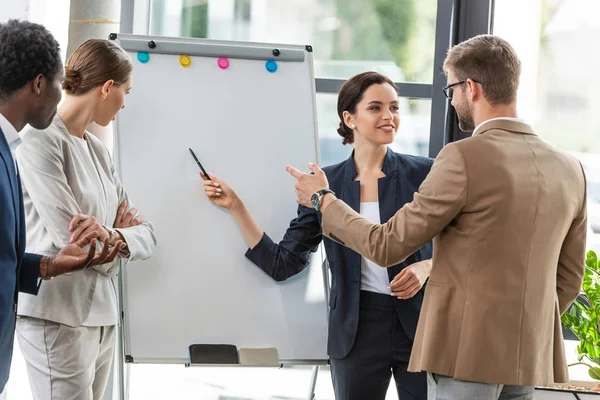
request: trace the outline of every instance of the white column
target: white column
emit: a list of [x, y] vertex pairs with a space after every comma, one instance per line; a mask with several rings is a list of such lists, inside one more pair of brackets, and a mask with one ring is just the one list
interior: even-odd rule
[[[69, 25], [67, 54], [69, 55], [80, 45], [85, 41], [92, 38], [103, 39], [108, 39], [110, 33], [118, 33], [120, 22], [120, 0], [71, 0]], [[87, 129], [100, 139], [107, 147], [112, 154], [113, 134], [112, 123], [105, 127], [101, 127], [93, 123]]]

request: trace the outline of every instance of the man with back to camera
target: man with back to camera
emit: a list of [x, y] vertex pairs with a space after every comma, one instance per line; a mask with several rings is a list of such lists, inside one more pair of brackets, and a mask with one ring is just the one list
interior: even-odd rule
[[427, 241], [434, 237], [433, 267], [427, 287], [409, 367], [410, 371], [428, 371], [429, 400], [470, 399], [532, 399], [534, 386], [568, 381], [560, 318], [579, 293], [584, 273], [586, 232], [586, 184], [582, 166], [576, 159], [557, 150], [539, 138], [531, 127], [517, 117], [516, 99], [521, 69], [520, 61], [511, 45], [497, 36], [480, 35], [450, 48], [444, 66], [449, 84], [443, 89], [457, 112], [461, 131], [474, 131], [472, 137], [446, 145], [439, 154], [430, 172], [415, 197], [384, 225], [373, 224], [354, 212], [333, 194], [321, 191], [328, 188], [327, 178], [317, 166], [311, 164], [312, 176], [288, 166], [288, 171], [297, 178], [296, 188], [299, 202], [322, 211], [322, 233], [380, 265], [387, 266], [401, 261]]
[[[25, 219], [22, 193], [17, 164], [14, 159], [14, 152], [20, 141], [18, 133], [27, 123], [37, 129], [45, 129], [51, 122], [56, 113], [57, 105], [61, 98], [61, 85], [64, 78], [64, 71], [58, 44], [49, 31], [40, 25], [23, 21], [11, 20], [0, 25], [0, 399], [6, 399], [5, 386], [9, 376], [16, 318], [18, 291], [36, 295], [42, 279], [50, 279], [61, 274], [113, 261], [123, 243], [119, 241], [110, 251], [106, 241], [101, 252], [96, 254], [96, 234], [91, 234], [64, 248], [56, 255], [38, 255], [25, 253]], [[89, 244], [89, 250], [83, 250]]]

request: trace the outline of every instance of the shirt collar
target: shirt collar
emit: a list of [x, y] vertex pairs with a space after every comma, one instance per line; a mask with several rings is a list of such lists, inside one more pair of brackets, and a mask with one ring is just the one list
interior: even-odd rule
[[473, 131], [472, 136], [474, 136], [482, 125], [490, 121], [499, 120], [505, 120], [517, 122], [526, 123], [526, 121], [522, 119], [518, 118], [510, 117], [499, 117], [495, 118], [489, 119], [480, 123]]
[[16, 148], [21, 142], [19, 135], [15, 127], [0, 113], [0, 128], [2, 131], [10, 148], [13, 152]]

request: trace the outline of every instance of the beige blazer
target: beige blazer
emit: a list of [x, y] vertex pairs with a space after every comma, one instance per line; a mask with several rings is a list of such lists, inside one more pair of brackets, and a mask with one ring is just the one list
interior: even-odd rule
[[528, 125], [516, 121], [494, 120], [482, 125], [475, 136], [445, 146], [438, 156], [431, 171], [411, 203], [404, 206], [384, 225], [375, 225], [364, 219], [338, 199], [323, 212], [323, 233], [349, 247], [380, 265], [387, 266], [400, 262], [430, 239], [434, 238], [433, 268], [427, 286], [409, 367], [410, 371], [428, 371], [467, 381], [515, 385], [544, 385], [568, 380], [560, 321], [560, 316], [578, 295], [584, 270], [586, 223], [586, 184], [581, 165], [576, 159], [557, 150], [539, 138]]
[[[27, 229], [27, 251], [38, 254], [52, 255], [68, 244], [71, 234], [68, 230], [71, 217], [78, 213], [95, 216], [101, 224], [112, 227], [118, 208], [122, 201], [128, 200], [128, 210], [134, 207], [116, 173], [107, 149], [102, 142], [91, 134], [85, 133], [85, 140], [70, 135], [62, 120], [57, 116], [49, 127], [42, 132], [29, 128], [22, 136], [23, 142], [17, 150], [16, 155], [22, 182]], [[90, 311], [97, 278], [99, 274], [111, 277], [116, 288], [116, 276], [122, 261], [134, 261], [150, 257], [157, 245], [151, 222], [129, 228], [118, 229], [128, 244], [128, 252], [120, 255], [113, 263], [101, 265], [88, 270], [62, 275], [52, 280], [43, 281], [37, 296], [19, 294], [18, 314], [52, 321], [72, 326], [79, 326], [87, 317]]]

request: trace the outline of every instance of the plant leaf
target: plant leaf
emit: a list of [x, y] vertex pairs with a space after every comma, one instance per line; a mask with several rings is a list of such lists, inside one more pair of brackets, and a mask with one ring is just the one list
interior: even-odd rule
[[591, 268], [594, 269], [596, 269], [598, 260], [596, 253], [593, 251], [591, 250], [587, 252], [586, 257], [586, 265]]
[[593, 367], [588, 370], [588, 373], [591, 378], [595, 380], [600, 380], [600, 368], [598, 367]]

